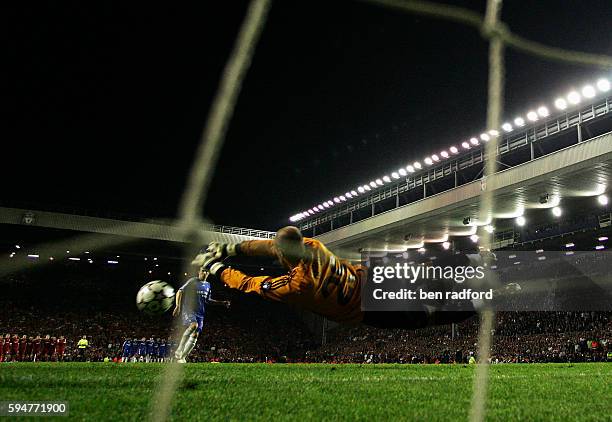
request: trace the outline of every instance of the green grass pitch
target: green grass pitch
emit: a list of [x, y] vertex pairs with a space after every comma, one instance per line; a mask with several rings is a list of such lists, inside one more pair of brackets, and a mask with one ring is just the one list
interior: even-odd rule
[[[475, 366], [451, 365], [347, 365], [303, 364], [187, 364], [172, 410], [172, 420], [428, 420], [467, 420]], [[70, 404], [70, 419], [122, 420], [145, 420], [148, 414], [150, 401], [162, 371], [162, 364], [64, 363], [10, 364], [0, 364], [0, 401], [65, 400]], [[491, 365], [487, 420], [496, 421], [527, 420], [539, 421], [612, 420], [612, 364], [549, 364]]]

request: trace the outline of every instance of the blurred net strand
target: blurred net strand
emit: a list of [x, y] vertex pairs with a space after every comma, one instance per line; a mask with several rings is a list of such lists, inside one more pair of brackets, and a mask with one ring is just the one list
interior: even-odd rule
[[503, 22], [499, 21], [493, 26], [487, 25], [487, 17], [471, 10], [455, 6], [419, 0], [358, 0], [363, 2], [430, 17], [443, 19], [471, 26], [480, 31], [485, 39], [497, 38], [508, 46], [530, 55], [545, 59], [568, 63], [608, 68], [612, 68], [612, 57], [607, 55], [589, 53], [550, 46], [527, 39], [511, 32]]
[[[226, 134], [229, 122], [233, 114], [242, 85], [267, 18], [271, 2], [270, 0], [251, 0], [232, 51], [225, 66], [218, 89], [209, 113], [183, 195], [179, 210], [180, 223], [188, 230], [196, 230], [201, 218], [202, 208], [205, 202], [210, 184]], [[182, 376], [181, 364], [176, 363], [166, 366], [152, 399], [150, 416], [153, 421], [166, 421], [170, 416], [173, 399]], [[182, 323], [178, 316], [175, 320], [175, 332], [179, 332]]]
[[[500, 127], [504, 100], [504, 42], [496, 29], [500, 21], [502, 5], [502, 0], [488, 0], [484, 22], [482, 28], [483, 35], [489, 40], [488, 70], [487, 129]], [[480, 313], [480, 328], [478, 336], [478, 364], [475, 371], [469, 416], [470, 422], [481, 422], [485, 420], [489, 381], [490, 359], [492, 343], [492, 331], [495, 321], [495, 311], [490, 309], [486, 309]], [[497, 135], [493, 137], [485, 146], [485, 157], [484, 180], [496, 173], [497, 167], [496, 153], [499, 139]], [[494, 208], [494, 200], [491, 190], [487, 189], [484, 183], [479, 206], [479, 215], [484, 213], [487, 218]], [[492, 237], [491, 233], [485, 232], [482, 241], [482, 247], [486, 250], [490, 250]], [[486, 264], [491, 265], [489, 255]]]
[[206, 196], [216, 165], [219, 153], [222, 147], [229, 122], [233, 114], [238, 96], [240, 92], [244, 78], [252, 60], [255, 47], [263, 29], [270, 6], [270, 0], [252, 0], [246, 15], [235, 45], [223, 72], [219, 88], [213, 101], [203, 133], [194, 160], [179, 210], [179, 218], [185, 222], [194, 222], [200, 218], [201, 209], [205, 202]]

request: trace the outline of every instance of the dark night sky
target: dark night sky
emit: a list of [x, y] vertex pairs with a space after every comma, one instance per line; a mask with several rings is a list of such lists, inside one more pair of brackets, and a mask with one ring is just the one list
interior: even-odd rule
[[[486, 104], [487, 46], [476, 30], [449, 23], [417, 17], [353, 1], [311, 1], [275, 1], [239, 100], [204, 212], [216, 223], [273, 230], [286, 223], [288, 216], [477, 133], [484, 128]], [[2, 204], [28, 203], [42, 208], [57, 205], [156, 217], [174, 216], [206, 115], [247, 4], [243, 1], [151, 4], [131, 2], [65, 2], [15, 3], [2, 12], [6, 23], [3, 68], [8, 69], [1, 95], [6, 104], [2, 126]], [[553, 45], [612, 55], [612, 9], [608, 0], [540, 1], [505, 1], [503, 18], [516, 33]], [[511, 117], [603, 74], [600, 69], [551, 63], [508, 50], [506, 115]], [[484, 12], [485, 1], [446, 1]]]

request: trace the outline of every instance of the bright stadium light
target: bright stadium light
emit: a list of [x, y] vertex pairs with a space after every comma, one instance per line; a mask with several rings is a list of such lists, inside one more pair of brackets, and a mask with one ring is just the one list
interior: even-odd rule
[[522, 216], [520, 216], [516, 218], [515, 221], [518, 226], [524, 226], [526, 222], [526, 219]]
[[446, 241], [442, 243], [442, 246], [444, 250], [448, 250], [449, 249], [451, 245], [450, 242]]
[[75, 261], [80, 261], [80, 258], [76, 257], [71, 257], [67, 259], [70, 259], [68, 260]]
[[485, 231], [491, 234], [492, 233], [494, 232], [494, 227], [491, 225], [486, 225], [484, 228]]
[[330, 200], [328, 200], [327, 203], [331, 206], [333, 206], [334, 205], [332, 201]]
[[15, 245], [16, 250], [17, 249], [20, 249], [22, 247], [19, 245]]
[[363, 186], [359, 186], [358, 188], [358, 192], [360, 193], [364, 193], [365, 191], [364, 187]]
[[326, 202], [323, 203], [324, 208], [329, 208], [329, 204]]
[[479, 142], [477, 138], [474, 137], [470, 139], [470, 143], [475, 146], [479, 145]]
[[599, 195], [597, 199], [597, 200], [600, 205], [604, 205], [604, 206], [608, 204], [609, 200], [607, 196], [605, 195]]
[[497, 136], [499, 135], [499, 131], [498, 131], [494, 129], [493, 129], [488, 132], [489, 134], [489, 135], [493, 136]]
[[479, 239], [479, 236], [475, 234], [470, 236], [470, 240], [475, 243], [477, 243]]
[[430, 157], [434, 160], [432, 161], [438, 162], [440, 159], [438, 155], [436, 154], [434, 154]]
[[501, 125], [502, 129], [506, 132], [511, 132], [513, 129], [512, 125], [509, 123], [507, 122]]
[[371, 189], [372, 188], [368, 185], [365, 185], [362, 187], [366, 190], [364, 191], [370, 191]]
[[600, 241], [601, 242], [609, 240], [608, 239], [608, 237], [604, 236], [600, 237], [599, 236], [598, 241]]
[[427, 165], [431, 165], [433, 164], [433, 160], [429, 157], [428, 157], [424, 159], [424, 161]]
[[411, 165], [409, 165], [405, 168], [409, 171], [407, 172], [414, 173], [416, 171], [415, 168]]
[[575, 244], [573, 243], [568, 243], [564, 246], [567, 248], [571, 248], [575, 246]]
[[606, 92], [610, 90], [611, 85], [609, 80], [604, 78], [602, 78], [598, 80], [596, 84], [597, 88], [602, 92]]
[[320, 204], [318, 205], [319, 211], [323, 211], [324, 207], [323, 204]]
[[380, 179], [376, 179], [376, 185], [381, 186], [384, 184], [382, 180]]
[[548, 117], [550, 113], [549, 112], [548, 108], [544, 106], [540, 106], [537, 110], [538, 115], [541, 117]]
[[467, 142], [462, 142], [462, 144], [461, 144], [464, 149], [470, 149], [470, 144]]
[[412, 164], [414, 168], [419, 170], [422, 169], [422, 166], [420, 162], [417, 161]]
[[571, 91], [567, 96], [567, 99], [569, 103], [575, 105], [580, 103], [581, 99], [581, 97], [579, 93], [575, 91]]
[[449, 156], [448, 152], [444, 151], [440, 152], [440, 155], [444, 158], [448, 158]]
[[555, 107], [560, 110], [564, 110], [567, 108], [567, 104], [566, 100], [562, 98], [559, 98], [555, 100]]
[[383, 180], [385, 183], [389, 183], [391, 182], [391, 178], [390, 180], [389, 176], [385, 176], [384, 175]]
[[375, 188], [376, 188], [376, 183], [375, 181], [371, 181], [369, 184], [370, 187]]
[[458, 148], [454, 146], [451, 146], [449, 149], [452, 154], [458, 154], [459, 152]]
[[391, 177], [395, 179], [399, 179], [400, 177], [399, 173], [397, 172], [392, 172], [391, 175]]
[[485, 142], [490, 140], [490, 136], [486, 133], [482, 133], [480, 136], [480, 139], [484, 141], [485, 141]]
[[351, 192], [350, 192], [353, 196], [357, 196], [357, 192], [355, 190], [351, 190]]
[[525, 122], [523, 118], [522, 117], [518, 117], [514, 119], [514, 124], [517, 126], [521, 127], [525, 125]]
[[538, 119], [538, 114], [534, 111], [529, 111], [527, 114], [527, 116], [528, 120], [533, 121], [537, 121]]
[[603, 245], [599, 245], [595, 246], [596, 251], [597, 250], [601, 250], [605, 249], [605, 246]]
[[346, 202], [346, 197], [343, 195], [342, 195], [338, 198], [340, 198], [340, 200], [344, 202], [345, 200]]
[[[398, 170], [398, 172], [400, 175], [401, 176], [407, 176], [407, 174], [406, 169], [402, 168]], [[411, 173], [412, 172], [414, 172], [414, 168], [411, 166], [409, 166], [407, 167], [412, 169]]]
[[345, 197], [350, 199], [351, 198], [354, 196], [349, 192], [346, 192], [345, 195]]
[[39, 255], [37, 254], [28, 254], [27, 256], [28, 258], [37, 259], [39, 258]]
[[590, 85], [586, 85], [586, 86], [582, 88], [582, 95], [586, 98], [591, 98], [595, 97], [596, 93], [596, 92], [594, 87]]
[[556, 217], [560, 217], [562, 214], [562, 209], [559, 207], [557, 206], [552, 208], [552, 214]]
[[337, 197], [334, 197], [333, 200], [335, 203], [339, 203], [340, 201], [341, 200]]

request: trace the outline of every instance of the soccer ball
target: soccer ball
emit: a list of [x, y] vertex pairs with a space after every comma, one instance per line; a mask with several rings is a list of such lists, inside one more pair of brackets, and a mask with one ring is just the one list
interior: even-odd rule
[[164, 313], [171, 308], [174, 303], [175, 293], [174, 288], [166, 282], [160, 280], [156, 280], [148, 283], [141, 287], [136, 296], [136, 304], [139, 310], [152, 315]]

